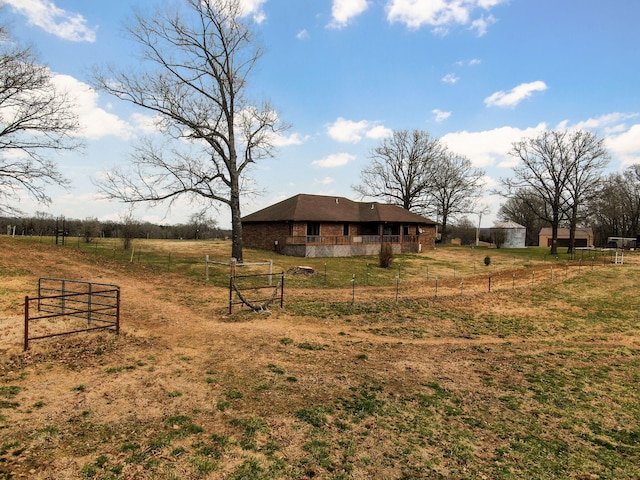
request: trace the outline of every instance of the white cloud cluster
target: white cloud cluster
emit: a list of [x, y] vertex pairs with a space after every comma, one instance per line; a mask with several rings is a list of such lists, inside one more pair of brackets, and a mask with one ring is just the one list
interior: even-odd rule
[[336, 28], [340, 28], [344, 27], [355, 17], [366, 11], [369, 6], [367, 0], [333, 0], [332, 9], [332, 20], [327, 27]]
[[638, 113], [630, 113], [615, 112], [581, 121], [575, 124], [571, 124], [566, 120], [560, 123], [557, 128], [560, 129], [578, 129], [602, 131], [605, 139], [605, 144], [608, 151], [619, 162], [619, 166], [623, 168], [636, 163], [640, 163], [640, 124], [634, 124], [629, 127], [626, 123], [627, 121], [640, 116]]
[[548, 88], [545, 82], [541, 81], [535, 81], [533, 82], [520, 84], [509, 91], [508, 92], [502, 91], [495, 92], [484, 100], [486, 106], [491, 107], [495, 107], [512, 108], [516, 106], [525, 99], [530, 97], [535, 92], [544, 91]]
[[372, 122], [366, 120], [356, 121], [349, 120], [339, 117], [335, 122], [327, 126], [327, 133], [332, 139], [342, 143], [358, 143], [365, 137], [371, 139], [381, 139], [392, 135], [392, 130]]
[[627, 130], [615, 135], [609, 135], [605, 140], [605, 144], [607, 148], [620, 162], [620, 167], [626, 167], [630, 165], [640, 163], [640, 124], [635, 124]]
[[463, 131], [446, 134], [441, 139], [451, 151], [468, 157], [475, 167], [486, 167], [496, 165], [500, 167], [512, 167], [514, 163], [508, 155], [513, 143], [527, 137], [536, 137], [548, 127], [545, 123], [541, 123], [536, 126], [525, 129], [506, 126], [486, 131], [473, 132]]
[[474, 20], [470, 20], [475, 10], [482, 9], [487, 11], [507, 0], [436, 0], [432, 1], [410, 0], [388, 0], [386, 8], [388, 21], [392, 23], [397, 22], [405, 24], [408, 28], [417, 29], [426, 25], [434, 28], [437, 33], [446, 34], [453, 25], [467, 25], [471, 22], [470, 28], [476, 31], [477, 35], [481, 36], [485, 34], [489, 25], [496, 21], [492, 14], [486, 17], [482, 16]]
[[0, 5], [7, 4], [11, 6], [13, 10], [27, 17], [29, 23], [38, 27], [49, 33], [66, 40], [81, 42], [95, 42], [97, 26], [92, 28], [88, 27], [86, 19], [81, 15], [77, 13], [72, 13], [57, 7], [52, 0], [0, 0]]
[[[69, 75], [57, 74], [52, 74], [52, 81], [58, 91], [66, 93], [74, 104], [74, 110], [78, 116], [80, 125], [79, 135], [88, 139], [97, 139], [107, 136], [114, 136], [124, 139], [129, 139], [133, 136], [134, 127], [121, 119], [116, 115], [108, 112], [98, 106], [99, 95], [93, 88]], [[151, 120], [143, 120], [140, 114], [135, 123], [148, 129]]]
[[626, 130], [627, 128], [624, 122], [640, 115], [636, 113], [630, 113], [612, 112], [614, 113], [607, 114], [581, 121], [574, 125], [571, 125], [567, 119], [559, 123], [557, 127], [559, 129], [584, 129], [589, 130], [600, 129], [604, 129], [605, 133], [614, 133]]
[[454, 84], [458, 82], [459, 81], [459, 77], [452, 73], [448, 73], [440, 80], [444, 83], [450, 84]]
[[253, 20], [257, 23], [262, 23], [266, 19], [266, 15], [263, 9], [263, 4], [268, 0], [240, 0], [240, 6], [242, 10], [244, 16], [252, 16]]
[[471, 30], [475, 31], [477, 36], [480, 37], [484, 36], [487, 32], [490, 25], [496, 23], [496, 19], [492, 14], [486, 17], [482, 16], [471, 23], [470, 31]]
[[[512, 148], [513, 143], [526, 138], [534, 138], [550, 128], [544, 121], [533, 127], [522, 129], [508, 126], [477, 132], [462, 131], [446, 134], [441, 139], [452, 151], [468, 157], [476, 167], [490, 167], [511, 168], [517, 164], [518, 160], [508, 155]], [[626, 121], [640, 116], [638, 113], [626, 113], [614, 112], [578, 122], [574, 124], [564, 121], [555, 126], [555, 130], [576, 129], [593, 131], [601, 130], [607, 149], [616, 163], [622, 168], [635, 163], [640, 163], [640, 124], [626, 125]]]

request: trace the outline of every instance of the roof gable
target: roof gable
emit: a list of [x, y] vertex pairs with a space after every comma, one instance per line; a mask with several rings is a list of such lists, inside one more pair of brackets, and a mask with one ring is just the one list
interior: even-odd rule
[[375, 202], [356, 202], [343, 197], [326, 196], [303, 194], [299, 194], [241, 218], [243, 222], [247, 223], [256, 222], [278, 222], [289, 221], [312, 222], [352, 222], [356, 223], [367, 222], [395, 222], [429, 224], [435, 224], [433, 221], [394, 205], [382, 204]]

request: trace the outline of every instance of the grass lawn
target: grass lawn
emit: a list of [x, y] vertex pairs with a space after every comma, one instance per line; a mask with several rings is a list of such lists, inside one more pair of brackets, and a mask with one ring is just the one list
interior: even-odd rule
[[[443, 247], [416, 255], [397, 256], [391, 269], [379, 269], [376, 257], [345, 259], [301, 259], [247, 249], [245, 262], [272, 260], [274, 271], [290, 271], [301, 264], [315, 269], [315, 276], [286, 274], [285, 306], [260, 313], [241, 308], [228, 315], [228, 267], [211, 266], [209, 282], [204, 277], [204, 256], [225, 261], [231, 248], [228, 242], [135, 240], [133, 255], [105, 242], [57, 247], [45, 241], [0, 237], [0, 470], [0, 478], [69, 479], [365, 479], [523, 479], [636, 479], [640, 462], [640, 335], [639, 258], [630, 255], [624, 265], [612, 265], [606, 257], [550, 258], [544, 249], [496, 250]], [[21, 352], [21, 303], [41, 276], [115, 283], [122, 288], [122, 334], [84, 334], [34, 342], [29, 353]], [[442, 290], [434, 296], [436, 277]]]

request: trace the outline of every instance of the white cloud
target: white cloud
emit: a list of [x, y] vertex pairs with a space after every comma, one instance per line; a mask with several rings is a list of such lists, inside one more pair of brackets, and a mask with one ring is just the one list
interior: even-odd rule
[[132, 136], [133, 127], [115, 115], [106, 111], [98, 106], [99, 95], [95, 90], [88, 85], [68, 75], [58, 74], [52, 74], [52, 82], [59, 91], [66, 92], [75, 105], [74, 110], [77, 114], [79, 118], [80, 128], [80, 136], [90, 139], [97, 139], [111, 135], [124, 139], [130, 139]]
[[456, 66], [457, 65], [461, 67], [469, 66], [473, 66], [481, 64], [482, 62], [480, 59], [474, 58], [470, 60], [463, 60], [456, 62]]
[[508, 92], [502, 91], [495, 92], [484, 100], [485, 104], [489, 107], [495, 106], [507, 108], [517, 106], [520, 102], [529, 97], [535, 92], [540, 91], [544, 91], [548, 88], [544, 81], [535, 81], [533, 82], [520, 84]]
[[365, 11], [369, 7], [367, 0], [333, 0], [332, 9], [332, 20], [327, 27], [336, 28], [341, 28], [346, 26], [352, 19]]
[[366, 132], [366, 137], [371, 139], [375, 139], [377, 140], [393, 136], [393, 131], [390, 129], [380, 125], [372, 128]]
[[299, 40], [305, 40], [310, 38], [310, 35], [306, 29], [302, 29], [296, 36], [296, 38]]
[[536, 137], [548, 127], [545, 123], [541, 123], [536, 126], [525, 129], [521, 129], [513, 127], [502, 127], [487, 131], [473, 132], [463, 131], [446, 134], [441, 139], [451, 151], [468, 157], [475, 167], [486, 167], [496, 165], [503, 167], [513, 167], [514, 161], [508, 155], [513, 143], [525, 137]]
[[622, 133], [615, 135], [611, 135], [605, 138], [605, 144], [609, 152], [619, 160], [621, 167], [626, 167], [636, 163], [640, 163], [640, 124], [635, 124]]
[[[416, 29], [425, 25], [433, 27], [436, 32], [446, 34], [450, 27], [457, 25], [465, 25], [469, 23], [473, 12], [478, 8], [488, 10], [507, 0], [434, 0], [430, 1], [410, 0], [388, 0], [386, 6], [387, 18], [390, 23], [398, 22], [404, 24], [409, 28]], [[482, 17], [474, 23], [471, 28], [482, 34], [487, 33], [481, 29], [496, 21], [493, 17], [486, 18]]]
[[29, 23], [38, 27], [49, 33], [66, 40], [81, 42], [95, 42], [97, 27], [88, 28], [86, 19], [81, 15], [77, 13], [72, 13], [57, 7], [52, 0], [0, 0], [0, 5], [5, 4], [11, 5], [12, 9], [27, 17]]
[[313, 161], [311, 165], [322, 168], [329, 168], [340, 167], [345, 165], [355, 160], [356, 158], [354, 155], [346, 153], [340, 153], [336, 154], [332, 154], [322, 159]]
[[374, 139], [378, 139], [387, 137], [391, 135], [392, 131], [385, 127], [366, 120], [362, 120], [357, 122], [349, 120], [340, 117], [332, 124], [328, 125], [327, 130], [328, 135], [333, 139], [339, 142], [346, 143], [357, 143], [362, 140], [363, 136]]
[[146, 115], [139, 113], [133, 113], [130, 118], [131, 123], [135, 126], [136, 130], [141, 132], [145, 134], [151, 134], [159, 132], [158, 126], [160, 119], [159, 115], [152, 116]]
[[477, 36], [480, 37], [484, 36], [487, 32], [490, 25], [496, 23], [496, 19], [492, 14], [487, 17], [483, 16], [473, 21], [471, 25], [470, 30], [475, 31]]
[[435, 109], [431, 111], [435, 116], [435, 121], [437, 122], [441, 122], [447, 119], [451, 116], [451, 112], [448, 112], [442, 111], [438, 109]]
[[578, 130], [584, 129], [588, 130], [601, 129], [605, 129], [605, 133], [614, 133], [626, 130], [625, 121], [633, 118], [638, 117], [639, 113], [627, 113], [615, 112], [613, 113], [607, 114], [581, 121], [574, 125], [570, 125], [568, 120], [564, 120], [558, 124], [558, 129], [574, 129]]
[[327, 176], [320, 179], [314, 179], [314, 184], [327, 185], [329, 185], [335, 182], [335, 179], [329, 176]]
[[456, 74], [450, 73], [446, 75], [440, 80], [444, 83], [453, 84], [454, 84], [458, 82], [459, 79], [460, 78], [455, 75]]
[[240, 0], [240, 6], [244, 17], [251, 15], [256, 23], [262, 23], [266, 19], [266, 15], [262, 7], [266, 0]]
[[282, 147], [294, 145], [300, 145], [304, 143], [308, 140], [309, 136], [303, 136], [297, 133], [294, 133], [288, 136], [280, 134], [276, 135], [273, 140], [273, 144], [277, 147]]

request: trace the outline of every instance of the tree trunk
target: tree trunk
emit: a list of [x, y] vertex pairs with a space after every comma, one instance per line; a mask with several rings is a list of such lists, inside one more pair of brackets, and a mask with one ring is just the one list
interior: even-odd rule
[[558, 227], [559, 221], [555, 219], [552, 223], [552, 232], [551, 247], [550, 254], [555, 255], [557, 254], [558, 234]]
[[575, 205], [572, 209], [570, 223], [570, 229], [569, 246], [567, 250], [567, 254], [575, 254], [575, 239], [577, 224], [577, 209]]
[[243, 248], [242, 227], [241, 218], [240, 199], [239, 190], [237, 182], [232, 182], [233, 184], [230, 199], [230, 206], [232, 221], [232, 257], [236, 259], [238, 263], [243, 263]]

